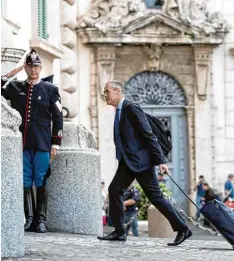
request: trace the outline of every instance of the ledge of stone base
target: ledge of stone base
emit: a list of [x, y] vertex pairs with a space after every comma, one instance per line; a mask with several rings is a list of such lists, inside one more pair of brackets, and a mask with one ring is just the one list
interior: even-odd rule
[[61, 150], [84, 150], [97, 151], [97, 146], [96, 139], [94, 133], [81, 124], [79, 124], [72, 122], [64, 122], [64, 126], [62, 143]]
[[19, 127], [22, 121], [20, 114], [14, 109], [10, 107], [7, 103], [6, 99], [3, 97], [1, 97], [1, 136], [14, 136], [21, 135], [20, 130], [19, 132]]

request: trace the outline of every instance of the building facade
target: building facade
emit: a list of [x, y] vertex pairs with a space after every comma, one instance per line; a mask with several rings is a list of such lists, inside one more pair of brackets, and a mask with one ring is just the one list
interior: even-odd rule
[[[114, 175], [117, 165], [113, 140], [113, 124], [115, 112], [112, 107], [106, 106], [103, 96], [105, 82], [112, 79], [121, 80], [124, 84], [127, 98], [141, 104], [145, 111], [161, 118], [165, 124], [172, 132], [173, 148], [168, 164], [172, 175], [187, 192], [192, 195], [194, 185], [199, 175], [204, 175], [211, 186], [223, 191], [223, 184], [228, 174], [234, 171], [234, 2], [230, 0], [198, 0], [194, 1], [176, 0], [157, 1], [153, 0], [92, 0], [83, 1], [67, 0], [55, 1], [25, 0], [24, 10], [28, 15], [23, 16], [17, 11], [22, 8], [18, 2], [12, 0], [2, 1], [2, 19], [4, 27], [2, 34], [2, 69], [7, 70], [12, 62], [7, 54], [7, 48], [27, 51], [31, 47], [35, 48], [42, 57], [44, 67], [42, 75], [55, 74], [55, 82], [60, 88], [63, 105], [69, 108], [70, 113], [69, 120], [82, 124], [91, 129], [96, 135], [101, 156], [101, 175], [108, 185]], [[179, 202], [186, 206], [186, 201], [170, 182], [168, 185]], [[22, 73], [19, 77], [26, 77]]]

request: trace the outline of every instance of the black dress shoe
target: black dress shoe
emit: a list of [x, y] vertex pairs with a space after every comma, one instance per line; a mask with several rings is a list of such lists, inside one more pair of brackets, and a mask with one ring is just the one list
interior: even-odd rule
[[26, 221], [25, 225], [24, 226], [24, 230], [27, 232], [36, 232], [36, 224], [32, 221], [33, 222]]
[[112, 233], [106, 236], [98, 236], [97, 238], [101, 240], [117, 241], [126, 241], [127, 239], [127, 238], [126, 234], [121, 235], [117, 234], [114, 230]]
[[169, 246], [176, 246], [180, 244], [193, 235], [191, 230], [187, 227], [182, 231], [178, 232], [178, 233], [174, 241], [174, 242], [166, 244]]

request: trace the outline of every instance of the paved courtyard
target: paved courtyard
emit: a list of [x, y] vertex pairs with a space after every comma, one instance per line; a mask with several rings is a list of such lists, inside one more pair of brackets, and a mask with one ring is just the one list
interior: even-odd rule
[[153, 260], [174, 261], [223, 261], [234, 261], [234, 251], [229, 244], [221, 240], [215, 241], [189, 240], [177, 247], [169, 247], [165, 245], [172, 239], [160, 239], [144, 237], [137, 238], [129, 237], [127, 243], [98, 241], [95, 236], [76, 235], [72, 234], [53, 233], [41, 234], [29, 233], [25, 235], [26, 247], [26, 256], [19, 258], [4, 258], [1, 260], [14, 261], [114, 261], [121, 260], [138, 261], [142, 260], [149, 261]]

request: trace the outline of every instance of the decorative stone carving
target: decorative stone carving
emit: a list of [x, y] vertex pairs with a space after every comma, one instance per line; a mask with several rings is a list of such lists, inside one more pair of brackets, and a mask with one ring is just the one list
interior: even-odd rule
[[133, 77], [126, 83], [124, 87], [126, 95], [126, 98], [132, 101], [140, 103], [142, 105], [174, 105], [185, 106], [187, 103], [186, 98], [184, 92], [177, 81], [169, 75], [160, 71], [156, 72], [145, 71], [138, 74]]
[[70, 113], [68, 121], [69, 120], [77, 116], [77, 102], [78, 96], [76, 90], [77, 90], [76, 77], [77, 66], [75, 50], [76, 46], [76, 42], [77, 38], [74, 30], [76, 26], [76, 14], [77, 10], [76, 1], [72, 0], [61, 0], [61, 40], [63, 45], [62, 48], [63, 52], [63, 56], [61, 60], [61, 79], [62, 87], [61, 85], [62, 93], [61, 91], [62, 101], [63, 105], [67, 107]]
[[211, 46], [193, 46], [194, 53], [195, 67], [196, 72], [197, 92], [198, 96], [201, 100], [205, 100], [206, 99], [208, 83], [209, 76], [210, 70], [210, 66], [212, 54], [212, 51], [214, 47], [210, 45]]
[[96, 54], [97, 66], [97, 72], [99, 80], [99, 89], [101, 97], [104, 99], [104, 95], [103, 94], [106, 81], [107, 82], [114, 79], [114, 75], [115, 55], [115, 47], [98, 47], [97, 50]]
[[76, 13], [77, 11], [76, 6], [74, 3], [73, 5], [66, 3], [68, 2], [64, 0], [62, 1], [61, 2], [61, 25], [68, 27], [71, 29], [75, 29], [76, 25]]
[[26, 51], [22, 49], [8, 48], [1, 48], [1, 62], [6, 61], [18, 63], [21, 59], [25, 52]]
[[75, 52], [71, 49], [65, 46], [62, 46], [63, 54], [64, 52], [61, 65], [61, 71], [63, 72], [67, 72], [67, 73], [72, 75], [73, 74], [76, 72], [76, 56]]
[[160, 45], [152, 45], [148, 46], [145, 46], [143, 47], [143, 51], [147, 54], [148, 58], [147, 62], [147, 66], [149, 70], [160, 70], [160, 59], [163, 52], [164, 47]]
[[75, 76], [73, 73], [72, 75], [68, 73], [64, 72], [60, 75], [62, 75], [61, 80], [61, 87], [60, 87], [62, 90], [67, 92], [71, 94], [75, 92], [77, 88], [75, 82]]
[[[90, 14], [82, 16], [78, 20], [78, 27], [85, 28], [85, 27], [96, 28], [103, 33], [107, 33], [109, 31], [121, 31], [120, 29], [129, 25], [135, 20], [145, 17], [149, 17], [158, 12], [163, 12], [164, 14], [178, 18], [191, 27], [199, 28], [200, 31], [206, 34], [212, 34], [218, 32], [227, 32], [229, 28], [226, 22], [218, 12], [214, 13], [209, 13], [208, 10], [206, 0], [167, 0], [164, 5], [162, 11], [155, 9], [147, 9], [144, 0], [121, 0], [117, 1], [111, 0], [93, 0]], [[174, 15], [177, 8], [178, 16]]]
[[63, 27], [61, 31], [62, 39], [62, 44], [66, 46], [71, 49], [75, 47], [76, 43], [76, 35], [74, 31], [67, 27]]
[[179, 13], [179, 18], [183, 21], [188, 24], [192, 27], [197, 27], [207, 34], [210, 34], [218, 32], [228, 32], [229, 28], [228, 24], [227, 23], [219, 12], [211, 13], [209, 11], [207, 5], [207, 1], [205, 0], [174, 0], [177, 2]]

